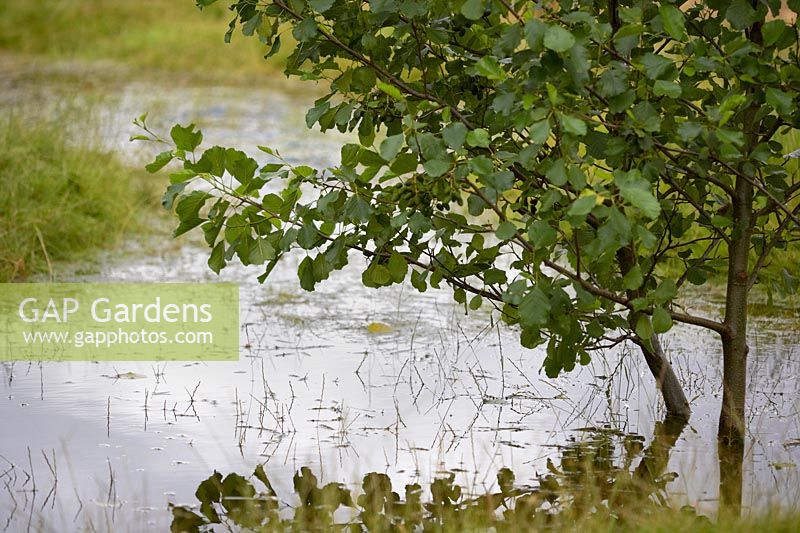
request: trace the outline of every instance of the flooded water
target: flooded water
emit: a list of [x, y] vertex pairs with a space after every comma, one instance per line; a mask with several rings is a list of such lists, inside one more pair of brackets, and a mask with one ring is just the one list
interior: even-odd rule
[[[299, 255], [282, 263], [263, 286], [257, 283], [258, 268], [230, 267], [219, 278], [206, 268], [207, 251], [186, 240], [180, 245], [156, 242], [101, 257], [99, 263], [66, 269], [61, 278], [76, 281], [232, 281], [241, 285], [241, 356], [239, 362], [165, 363], [2, 363], [0, 409], [0, 531], [84, 529], [131, 531], [169, 528], [168, 503], [193, 503], [196, 486], [214, 470], [246, 474], [262, 463], [278, 493], [291, 491], [291, 476], [302, 466], [310, 466], [321, 480], [359, 484], [361, 476], [372, 471], [388, 473], [397, 484], [429, 481], [444, 471], [456, 471], [460, 485], [481, 489], [491, 487], [500, 468], [510, 467], [522, 483], [534, 479], [567, 443], [585, 438], [585, 428], [605, 428], [638, 434], [648, 443], [663, 413], [650, 375], [638, 352], [625, 347], [595, 355], [591, 364], [555, 380], [539, 372], [545, 351], [521, 349], [514, 328], [496, 324], [486, 310], [467, 314], [445, 290], [419, 294], [408, 284], [377, 290], [361, 287], [359, 259], [308, 294], [300, 288], [295, 273]], [[183, 88], [123, 84], [99, 98], [93, 117], [107, 145], [133, 164], [142, 164], [143, 152], [127, 142], [132, 118], [150, 109], [154, 127], [194, 121], [204, 129], [206, 144], [231, 145], [253, 150], [258, 143], [276, 147], [289, 159], [321, 166], [336, 163], [343, 136], [307, 132], [303, 117], [313, 95], [292, 96], [278, 90]], [[800, 342], [795, 311], [757, 317], [752, 323], [748, 428], [743, 487], [745, 509], [763, 509], [772, 503], [792, 508], [800, 496]], [[692, 402], [693, 417], [672, 448], [667, 469], [679, 475], [667, 487], [672, 500], [714, 514], [719, 488], [715, 433], [721, 395], [721, 352], [716, 338], [703, 331], [678, 326], [663, 340]], [[13, 102], [58, 102], [46, 85], [34, 87], [7, 85], [2, 106]], [[711, 316], [719, 314], [719, 300], [705, 293], [687, 297], [685, 305]]]

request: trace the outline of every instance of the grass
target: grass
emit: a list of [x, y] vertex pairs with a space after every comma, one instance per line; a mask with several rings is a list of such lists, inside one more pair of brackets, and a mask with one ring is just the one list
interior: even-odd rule
[[4, 148], [0, 153], [0, 181], [3, 185], [3, 193], [0, 197], [0, 282], [17, 281], [36, 273], [50, 273], [52, 278], [59, 261], [74, 260], [85, 257], [94, 249], [114, 246], [129, 232], [144, 229], [144, 214], [151, 216], [155, 210], [155, 186], [146, 181], [142, 171], [132, 170], [123, 165], [111, 154], [67, 141], [62, 119], [36, 120], [26, 119], [25, 124], [13, 118], [0, 124], [0, 143]]
[[262, 58], [266, 48], [254, 37], [246, 38], [237, 30], [230, 45], [223, 45], [223, 36], [232, 15], [223, 2], [208, 7], [201, 13], [191, 0], [138, 0], [134, 2], [114, 0], [28, 0], [0, 2], [0, 51], [46, 60], [113, 61], [139, 72], [146, 71], [149, 77], [159, 74], [188, 76], [194, 79], [223, 80], [227, 82], [250, 82], [270, 76], [277, 76], [274, 61], [269, 63]]
[[[84, 82], [88, 88], [101, 84], [107, 91], [118, 81], [135, 80], [225, 84], [258, 84], [278, 76], [275, 62], [264, 62], [265, 47], [255, 38], [245, 38], [238, 30], [229, 46], [222, 41], [232, 14], [222, 1], [200, 12], [192, 0], [138, 0], [132, 3], [115, 0], [32, 0], [21, 2], [0, 2], [0, 68], [11, 79], [34, 85], [79, 80], [75, 101], [84, 100]], [[18, 118], [0, 121], [0, 179], [4, 185], [0, 203], [0, 282], [18, 281], [35, 274], [52, 272], [63, 261], [75, 261], [98, 249], [113, 247], [125, 237], [143, 228], [143, 218], [156, 212], [156, 198], [162, 183], [139, 169], [131, 169], [113, 155], [97, 149], [99, 137], [80, 132], [80, 145], [65, 132], [68, 117], [33, 118], [14, 112]]]

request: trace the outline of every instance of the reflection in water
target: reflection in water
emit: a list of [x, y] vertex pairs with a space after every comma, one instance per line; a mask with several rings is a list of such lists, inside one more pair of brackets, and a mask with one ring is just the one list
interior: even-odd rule
[[[470, 488], [455, 484], [455, 473], [448, 473], [432, 481], [426, 497], [420, 484], [405, 484], [404, 497], [394, 491], [390, 477], [382, 473], [369, 473], [363, 477], [360, 494], [354, 497], [344, 485], [334, 482], [321, 486], [311, 468], [303, 467], [293, 477], [293, 506], [282, 504], [288, 498], [277, 494], [262, 465], [258, 465], [249, 480], [235, 473], [224, 477], [217, 471], [197, 487], [198, 506], [173, 506], [172, 531], [205, 531], [220, 523], [232, 531], [237, 529], [324, 531], [336, 526], [354, 531], [457, 531], [492, 528], [496, 531], [534, 530], [542, 527], [551, 528], [595, 521], [612, 530], [615, 525], [634, 526], [644, 523], [656, 513], [660, 522], [670, 505], [665, 485], [678, 475], [665, 472], [671, 450], [687, 423], [679, 419], [668, 419], [657, 423], [651, 444], [644, 450], [644, 437], [609, 429], [586, 428], [584, 437], [561, 448], [558, 466], [548, 460], [548, 473], [539, 477], [532, 486], [518, 486], [513, 472], [506, 468], [499, 470], [494, 490], [479, 494], [469, 494]], [[691, 524], [706, 521], [689, 507], [677, 511], [679, 517]]]
[[740, 516], [742, 505], [743, 471], [744, 449], [744, 443], [740, 442], [728, 443], [720, 441], [718, 445], [718, 451], [720, 478], [719, 498], [721, 511], [734, 516]]

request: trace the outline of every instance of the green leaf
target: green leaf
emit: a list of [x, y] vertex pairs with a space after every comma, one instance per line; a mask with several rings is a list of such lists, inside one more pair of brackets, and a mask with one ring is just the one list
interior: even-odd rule
[[587, 127], [585, 122], [579, 118], [566, 115], [560, 115], [560, 122], [562, 127], [565, 132], [578, 136], [584, 136], [587, 132]]
[[330, 9], [336, 1], [334, 0], [308, 0], [308, 4], [316, 11], [320, 13], [324, 13]]
[[563, 160], [559, 159], [552, 163], [552, 164], [546, 172], [547, 179], [554, 185], [560, 187], [566, 184], [568, 180], [566, 169]]
[[642, 285], [643, 281], [643, 276], [640, 264], [637, 264], [633, 266], [623, 278], [623, 282], [624, 286], [627, 290], [633, 290], [638, 289]]
[[392, 98], [396, 100], [404, 100], [403, 96], [399, 89], [393, 85], [391, 85], [381, 81], [377, 81], [376, 86], [380, 90]]
[[225, 267], [225, 241], [219, 241], [213, 248], [207, 263], [210, 269], [216, 273], [216, 274], [220, 274], [221, 269]]
[[270, 155], [276, 155], [277, 153], [276, 151], [269, 147], [261, 145], [258, 145], [257, 148], [261, 151], [266, 153]]
[[735, 0], [730, 2], [725, 14], [726, 19], [730, 22], [732, 27], [737, 30], [742, 30], [747, 28], [758, 20], [758, 15], [751, 5], [749, 0]]
[[525, 327], [542, 326], [548, 322], [550, 316], [551, 304], [546, 294], [539, 287], [535, 287], [522, 298], [519, 307], [519, 315], [521, 324]]
[[175, 200], [181, 192], [186, 188], [187, 182], [180, 182], [178, 183], [174, 183], [168, 186], [163, 196], [161, 201], [162, 205], [165, 209], [171, 210], [174, 204]]
[[502, 68], [496, 58], [492, 56], [485, 56], [475, 63], [475, 72], [479, 75], [487, 78], [491, 80], [501, 80], [505, 78], [505, 74]]
[[272, 245], [267, 238], [257, 238], [252, 243], [249, 254], [248, 259], [251, 264], [258, 265], [275, 258], [275, 251]]
[[283, 204], [283, 199], [279, 196], [273, 193], [269, 193], [262, 198], [261, 204], [265, 211], [269, 213], [274, 215], [279, 213]]
[[550, 25], [545, 32], [543, 43], [546, 48], [558, 52], [565, 52], [573, 47], [576, 41], [574, 35], [566, 29], [557, 25]]
[[647, 78], [653, 80], [664, 77], [671, 69], [674, 69], [674, 65], [673, 61], [660, 55], [656, 55], [651, 53], [647, 53], [642, 57], [641, 62], [642, 68]]
[[771, 106], [782, 116], [790, 116], [794, 110], [793, 97], [787, 93], [774, 88], [768, 88], [766, 92], [766, 102]]
[[684, 15], [678, 8], [670, 4], [662, 3], [659, 7], [659, 12], [664, 29], [670, 37], [678, 41], [683, 41], [686, 37]]
[[673, 299], [677, 294], [677, 286], [674, 280], [668, 279], [664, 279], [651, 294], [654, 300], [658, 303], [664, 303]]
[[169, 175], [169, 180], [171, 184], [182, 183], [190, 180], [196, 177], [197, 173], [193, 170], [189, 169], [182, 169]]
[[484, 0], [466, 0], [462, 5], [460, 11], [462, 15], [471, 20], [477, 20], [481, 18], [484, 12]]
[[570, 207], [567, 213], [567, 216], [583, 217], [590, 213], [596, 204], [596, 196], [593, 194], [579, 197]]
[[343, 166], [354, 168], [357, 166], [359, 159], [359, 155], [362, 147], [357, 144], [349, 143], [344, 145], [341, 149], [341, 161]]
[[344, 208], [344, 212], [348, 217], [357, 222], [367, 222], [372, 214], [372, 208], [368, 202], [359, 196], [351, 196], [345, 204]]
[[673, 322], [669, 313], [663, 307], [657, 307], [653, 309], [652, 320], [652, 326], [655, 333], [665, 333], [672, 328]]
[[[171, 529], [175, 531], [188, 531], [186, 532], [199, 531], [203, 527], [207, 525], [205, 520], [200, 516], [186, 508], [179, 506], [172, 507], [172, 518]], [[199, 0], [197, 2], [212, 3], [217, 0]]]
[[502, 270], [496, 268], [492, 268], [484, 271], [484, 282], [487, 284], [502, 284], [507, 282], [507, 274]]
[[611, 68], [604, 71], [600, 76], [598, 82], [598, 89], [601, 95], [608, 97], [616, 96], [626, 91], [629, 87], [627, 75], [625, 71], [619, 68]]
[[653, 93], [657, 96], [667, 96], [670, 98], [676, 99], [681, 96], [682, 92], [680, 85], [670, 82], [662, 80], [657, 80], [653, 87]]
[[524, 30], [525, 38], [531, 50], [538, 53], [541, 49], [543, 45], [544, 36], [547, 30], [547, 25], [541, 21], [535, 18], [533, 18], [527, 22], [526, 22]]
[[393, 161], [390, 167], [391, 171], [398, 175], [416, 171], [418, 166], [418, 159], [416, 154], [410, 153], [402, 153]]
[[488, 206], [484, 200], [476, 195], [470, 195], [467, 200], [468, 212], [473, 216], [479, 216]]
[[158, 154], [154, 160], [154, 161], [146, 165], [145, 168], [148, 172], [152, 173], [156, 172], [168, 164], [174, 157], [173, 151], [165, 151]]
[[651, 219], [657, 218], [661, 210], [660, 205], [658, 201], [649, 190], [644, 189], [637, 187], [626, 187], [620, 189], [620, 195], [634, 206], [641, 210], [644, 215]]
[[482, 155], [470, 159], [469, 163], [469, 167], [472, 172], [479, 176], [487, 176], [492, 173], [494, 169], [492, 160], [486, 156]]
[[780, 19], [776, 19], [766, 23], [762, 27], [762, 34], [765, 47], [766, 46], [771, 46], [777, 43], [782, 37], [788, 26]]
[[408, 270], [408, 265], [405, 258], [399, 253], [395, 251], [391, 255], [386, 265], [393, 281], [396, 283], [400, 283], [404, 280]]
[[387, 267], [379, 264], [376, 264], [368, 270], [370, 274], [371, 279], [374, 285], [378, 286], [382, 286], [386, 285], [390, 283], [392, 278], [390, 272]]
[[261, 23], [262, 17], [262, 13], [258, 11], [255, 15], [245, 22], [242, 26], [242, 31], [243, 35], [248, 36], [252, 36], [255, 32], [258, 27]]
[[475, 147], [488, 147], [490, 144], [490, 140], [489, 136], [488, 131], [482, 128], [478, 128], [468, 132], [466, 139], [468, 145]]
[[482, 298], [480, 295], [476, 295], [470, 300], [469, 305], [469, 309], [474, 311], [477, 310], [481, 307], [482, 303]]
[[317, 280], [314, 275], [313, 262], [310, 256], [306, 256], [300, 263], [298, 266], [298, 277], [300, 281], [301, 288], [307, 291], [314, 291], [315, 285]]
[[506, 221], [499, 224], [495, 232], [497, 238], [502, 241], [506, 241], [512, 239], [516, 235], [517, 229], [515, 225], [512, 222]]
[[183, 150], [191, 152], [201, 144], [203, 137], [202, 132], [194, 130], [195, 126], [194, 123], [184, 127], [177, 124], [172, 127], [170, 132], [171, 138], [175, 143], [177, 148]]
[[200, 210], [208, 199], [212, 197], [208, 192], [197, 190], [179, 198], [176, 208], [176, 213], [180, 221], [179, 227], [174, 231], [174, 236], [178, 236], [183, 234], [201, 224], [205, 220], [198, 215]]
[[532, 244], [537, 248], [545, 248], [551, 246], [556, 243], [558, 237], [556, 230], [543, 220], [536, 220], [528, 227], [528, 236]]
[[441, 176], [447, 172], [451, 168], [451, 163], [447, 161], [441, 160], [431, 160], [423, 162], [423, 167], [426, 173], [431, 177], [437, 177]]
[[309, 41], [315, 37], [317, 33], [317, 26], [315, 20], [309, 17], [305, 19], [298, 24], [294, 26], [292, 34], [297, 41], [302, 42]]
[[230, 150], [226, 150], [225, 162], [225, 166], [229, 173], [238, 181], [243, 184], [249, 183], [252, 179], [258, 167], [258, 163], [254, 159], [247, 157], [245, 153], [241, 151], [228, 149]]
[[654, 330], [649, 317], [647, 315], [641, 314], [638, 318], [635, 328], [635, 332], [639, 338], [648, 343], [650, 343], [653, 335], [654, 335]]
[[734, 131], [720, 128], [715, 131], [717, 137], [721, 142], [729, 144], [736, 147], [740, 147], [743, 146], [745, 141], [743, 132], [739, 131]]
[[678, 125], [677, 131], [682, 140], [689, 141], [697, 137], [702, 131], [702, 125], [694, 122], [684, 122]]
[[545, 143], [549, 137], [551, 132], [550, 124], [549, 120], [543, 120], [533, 124], [530, 128], [530, 142], [537, 145], [541, 145]]
[[388, 137], [381, 142], [380, 149], [380, 154], [383, 159], [387, 161], [393, 160], [399, 152], [404, 142], [405, 138], [402, 133]]
[[463, 145], [466, 139], [467, 129], [463, 123], [459, 122], [455, 122], [447, 125], [442, 132], [442, 137], [449, 147], [454, 150], [459, 150]]
[[292, 171], [299, 177], [303, 178], [307, 178], [312, 175], [316, 171], [314, 169], [306, 165], [301, 165], [293, 168], [292, 167]]

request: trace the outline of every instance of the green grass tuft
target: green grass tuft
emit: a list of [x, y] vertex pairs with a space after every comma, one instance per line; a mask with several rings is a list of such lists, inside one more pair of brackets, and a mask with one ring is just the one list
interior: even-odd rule
[[143, 228], [141, 214], [154, 212], [156, 206], [154, 187], [147, 182], [142, 172], [129, 169], [120, 163], [112, 154], [68, 143], [61, 123], [53, 121], [30, 120], [23, 124], [19, 119], [12, 119], [0, 125], [0, 177], [3, 193], [0, 197], [0, 282], [19, 280], [33, 274], [50, 272], [59, 261], [80, 259], [95, 248], [112, 246], [118, 243], [126, 232]]

